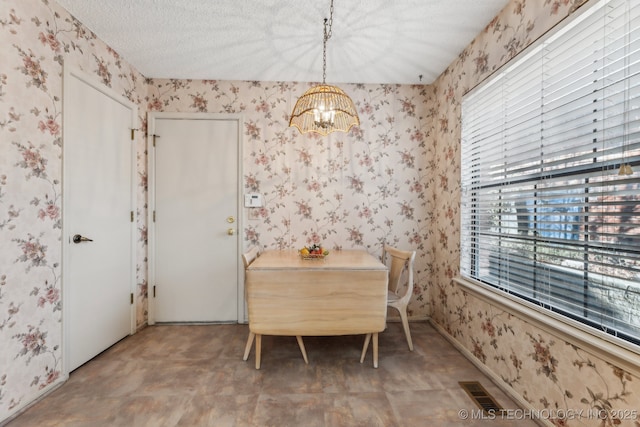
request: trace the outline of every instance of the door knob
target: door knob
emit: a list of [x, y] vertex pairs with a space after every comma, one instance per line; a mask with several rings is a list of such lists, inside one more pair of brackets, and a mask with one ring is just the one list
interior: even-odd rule
[[232, 216], [228, 216], [230, 217], [227, 217], [226, 221], [231, 224], [232, 222], [233, 224], [235, 222], [235, 218]]
[[235, 233], [235, 229], [231, 228], [230, 227], [227, 231], [228, 235], [234, 235]]
[[83, 242], [92, 242], [93, 240], [86, 237], [79, 235], [81, 234], [77, 234], [72, 237], [72, 242], [77, 244]]

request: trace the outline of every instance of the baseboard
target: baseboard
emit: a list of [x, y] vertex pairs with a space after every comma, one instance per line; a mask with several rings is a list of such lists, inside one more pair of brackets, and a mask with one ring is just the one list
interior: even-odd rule
[[[466, 358], [477, 368], [484, 374], [502, 391], [515, 402], [524, 412], [535, 414], [540, 410], [535, 408], [511, 387], [507, 384], [495, 373], [479, 360], [465, 347], [456, 340], [451, 335], [447, 333], [445, 329], [430, 319], [429, 321], [432, 326]], [[555, 427], [549, 420], [533, 416], [532, 420], [542, 427]]]

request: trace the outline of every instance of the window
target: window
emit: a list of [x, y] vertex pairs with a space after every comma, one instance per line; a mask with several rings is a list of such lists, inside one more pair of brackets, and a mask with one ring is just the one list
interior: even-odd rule
[[462, 99], [461, 274], [492, 286], [635, 343], [640, 344], [640, 2], [631, 0], [594, 1], [576, 12], [570, 22], [545, 37]]

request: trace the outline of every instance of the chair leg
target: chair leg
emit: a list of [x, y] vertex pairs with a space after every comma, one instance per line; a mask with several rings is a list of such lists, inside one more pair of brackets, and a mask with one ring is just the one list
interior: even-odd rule
[[378, 333], [373, 333], [373, 366], [374, 368], [378, 368]]
[[245, 348], [243, 359], [245, 362], [248, 358], [250, 353], [251, 347], [252, 347], [255, 335], [254, 333], [250, 331]]
[[369, 334], [366, 334], [364, 344], [362, 350], [360, 361], [360, 363], [363, 363], [367, 352], [369, 343], [371, 339], [372, 334], [371, 333], [367, 333]]
[[303, 340], [301, 336], [296, 336], [297, 341], [304, 359], [305, 363], [308, 364], [308, 360], [306, 351]]
[[256, 369], [260, 369], [261, 361], [261, 345], [262, 335], [258, 334], [255, 335], [256, 349], [256, 353], [255, 357]]
[[413, 345], [410, 332], [407, 315], [406, 311], [406, 307], [404, 310], [399, 310], [405, 335], [410, 351], [413, 351]]

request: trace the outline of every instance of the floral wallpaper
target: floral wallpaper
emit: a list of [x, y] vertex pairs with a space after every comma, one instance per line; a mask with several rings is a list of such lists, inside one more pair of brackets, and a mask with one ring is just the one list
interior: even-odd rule
[[560, 426], [610, 426], [617, 425], [640, 426], [640, 378], [591, 354], [587, 351], [533, 326], [513, 313], [492, 305], [467, 292], [451, 280], [459, 274], [460, 249], [459, 242], [460, 174], [461, 96], [479, 83], [549, 29], [583, 4], [586, 0], [515, 0], [510, 3], [460, 55], [434, 83], [436, 100], [430, 108], [436, 110], [428, 144], [434, 144], [433, 177], [440, 189], [434, 193], [432, 224], [435, 260], [432, 266], [433, 279], [428, 290], [428, 303], [431, 319], [443, 329], [536, 410], [547, 410], [547, 423]]
[[348, 134], [336, 132], [326, 137], [299, 133], [296, 128], [288, 128], [288, 117], [297, 98], [308, 88], [307, 84], [275, 82], [185, 81], [151, 79], [149, 83], [148, 107], [150, 111], [242, 113], [244, 118], [244, 188], [246, 192], [257, 192], [263, 195], [264, 207], [259, 210], [259, 220], [245, 220], [244, 239], [247, 245], [256, 244], [266, 249], [296, 248], [312, 243], [322, 243], [325, 247], [335, 249], [363, 248], [380, 256], [383, 243], [416, 249], [420, 253], [417, 270], [419, 286], [412, 307], [414, 314], [426, 317], [424, 294], [428, 280], [425, 274], [428, 257], [429, 223], [431, 204], [428, 198], [429, 184], [426, 179], [432, 166], [427, 162], [430, 156], [426, 141], [430, 121], [426, 104], [432, 93], [429, 86], [377, 85], [340, 85], [354, 99], [362, 125]]
[[[0, 0], [0, 162], [0, 422], [26, 405], [63, 379], [62, 344], [61, 224], [62, 220], [62, 81], [63, 63], [70, 64], [92, 75], [123, 96], [139, 104], [146, 93], [146, 83], [143, 77], [56, 3], [45, 0]], [[137, 324], [144, 325], [146, 310], [146, 256], [144, 204], [146, 196], [142, 172], [139, 185], [137, 268]], [[140, 132], [136, 137], [138, 152], [138, 168], [143, 172], [145, 165], [145, 139]]]
[[[638, 408], [640, 379], [465, 292], [451, 280], [458, 274], [459, 251], [460, 101], [462, 94], [571, 12], [577, 5], [568, 0], [512, 0], [432, 86], [341, 84], [359, 109], [361, 126], [346, 134], [336, 133], [324, 138], [300, 134], [288, 125], [288, 113], [309, 84], [289, 82], [198, 81], [147, 79], [52, 0], [0, 0], [0, 252], [0, 421], [12, 415], [64, 379], [61, 366], [62, 348], [61, 219], [62, 63], [73, 64], [138, 105], [140, 132], [136, 132], [138, 177], [137, 324], [140, 329], [147, 323], [147, 219], [146, 123], [148, 111], [241, 113], [244, 118], [243, 141], [243, 184], [246, 192], [260, 192], [266, 201], [257, 221], [245, 218], [243, 236], [245, 246], [255, 243], [267, 248], [287, 248], [320, 241], [330, 248], [362, 248], [379, 255], [383, 242], [417, 250], [415, 295], [410, 306], [412, 319], [430, 317], [535, 408]], [[630, 420], [554, 420], [557, 425], [612, 425]]]

